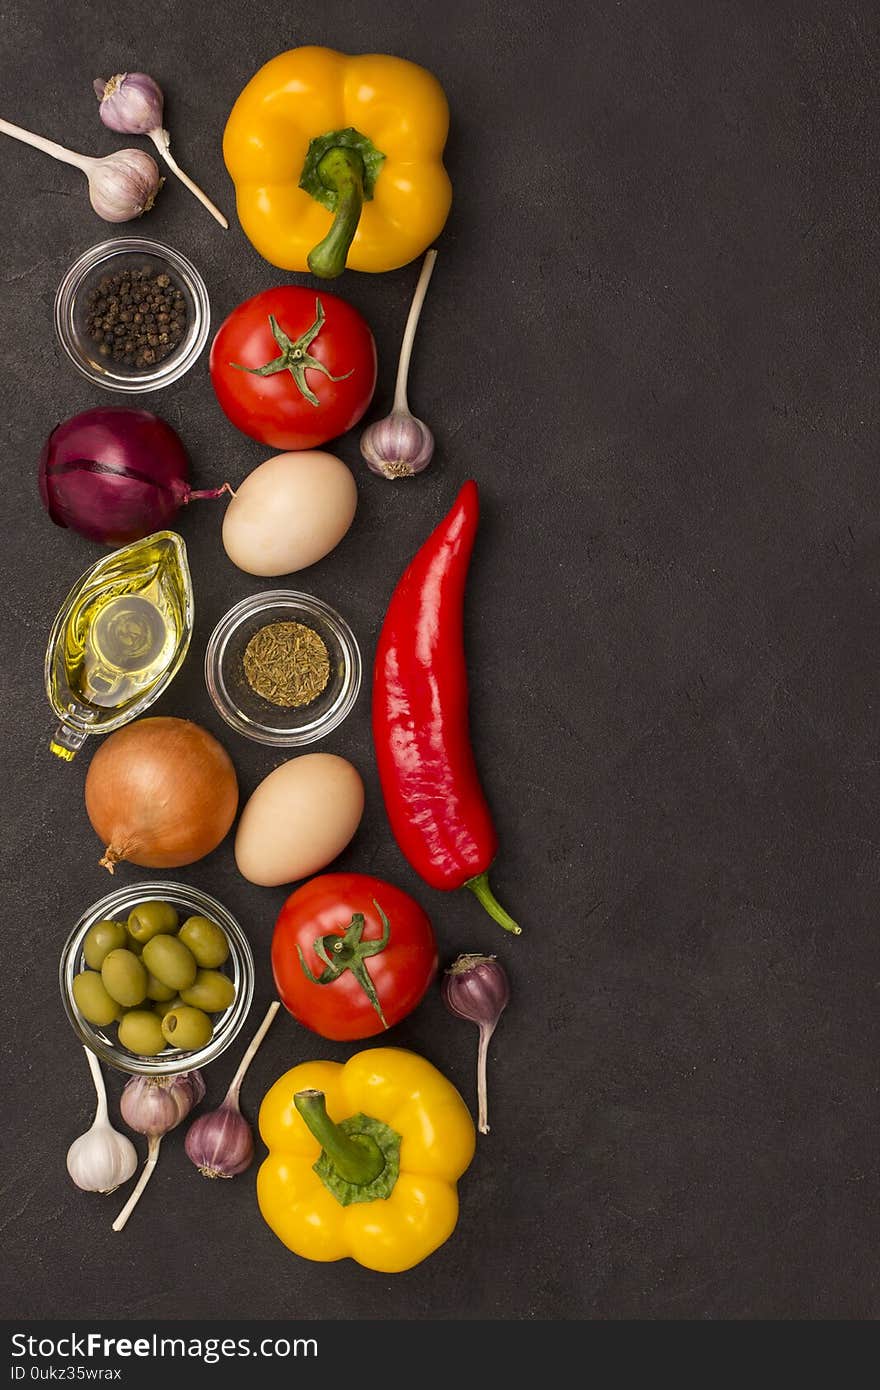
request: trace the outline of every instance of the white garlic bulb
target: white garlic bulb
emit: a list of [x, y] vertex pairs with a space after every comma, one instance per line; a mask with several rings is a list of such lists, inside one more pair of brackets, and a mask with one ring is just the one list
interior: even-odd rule
[[109, 1121], [105, 1086], [98, 1061], [90, 1049], [84, 1048], [97, 1093], [97, 1107], [94, 1121], [90, 1129], [71, 1144], [67, 1154], [67, 1169], [74, 1183], [82, 1190], [109, 1194], [133, 1176], [138, 1162], [135, 1146], [129, 1138], [113, 1128]]

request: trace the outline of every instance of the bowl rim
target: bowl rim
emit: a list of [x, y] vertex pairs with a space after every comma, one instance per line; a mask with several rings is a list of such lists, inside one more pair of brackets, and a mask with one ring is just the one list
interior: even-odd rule
[[[202, 353], [209, 335], [211, 314], [207, 287], [201, 273], [187, 256], [164, 243], [141, 237], [119, 237], [91, 246], [74, 261], [63, 276], [55, 295], [53, 315], [57, 338], [66, 356], [82, 377], [103, 389], [124, 394], [139, 394], [161, 388], [174, 382], [186, 373]], [[121, 254], [148, 254], [165, 261], [187, 284], [196, 306], [196, 331], [188, 348], [177, 357], [172, 354], [152, 372], [133, 377], [107, 377], [95, 371], [75, 350], [68, 331], [68, 318], [86, 276], [102, 264]]]
[[[359, 645], [349, 624], [338, 612], [323, 600], [302, 591], [287, 589], [262, 590], [236, 602], [218, 621], [207, 643], [204, 670], [207, 689], [216, 710], [231, 728], [256, 742], [273, 747], [302, 747], [318, 741], [340, 726], [356, 703], [362, 683], [362, 659]], [[221, 678], [226, 651], [230, 640], [243, 622], [262, 612], [287, 608], [310, 611], [327, 623], [345, 653], [348, 678], [336, 700], [316, 723], [303, 729], [279, 730], [244, 719], [228, 699], [225, 683]]]
[[[82, 913], [63, 946], [59, 963], [59, 985], [65, 1013], [78, 1039], [102, 1061], [115, 1069], [132, 1075], [171, 1076], [206, 1066], [222, 1054], [238, 1036], [250, 1010], [254, 992], [255, 966], [251, 946], [239, 922], [219, 900], [200, 889], [173, 880], [149, 880], [120, 886], [96, 901]], [[141, 901], [164, 899], [193, 908], [195, 914], [210, 916], [224, 930], [230, 943], [230, 955], [235, 965], [236, 999], [225, 1013], [222, 1027], [203, 1048], [185, 1052], [176, 1049], [152, 1058], [138, 1055], [104, 1039], [98, 1029], [82, 1017], [73, 1000], [72, 982], [80, 967], [83, 938], [91, 926], [125, 907], [126, 915]]]

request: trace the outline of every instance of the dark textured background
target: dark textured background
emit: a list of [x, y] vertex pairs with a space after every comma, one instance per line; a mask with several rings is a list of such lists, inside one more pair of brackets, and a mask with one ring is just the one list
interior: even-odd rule
[[[3, 115], [84, 150], [104, 153], [122, 143], [97, 121], [91, 78], [144, 66], [163, 84], [175, 154], [233, 217], [219, 139], [231, 101], [262, 61], [299, 42], [401, 53], [436, 71], [454, 112], [448, 160], [457, 193], [422, 325], [410, 396], [440, 441], [434, 469], [413, 485], [385, 485], [362, 468], [354, 435], [337, 446], [358, 477], [360, 512], [345, 543], [296, 582], [341, 608], [370, 656], [393, 581], [469, 475], [480, 480], [484, 509], [466, 619], [477, 750], [501, 836], [495, 889], [526, 926], [520, 941], [507, 941], [471, 900], [422, 889], [390, 840], [375, 779], [365, 698], [326, 746], [353, 759], [368, 783], [368, 813], [341, 864], [387, 876], [416, 892], [433, 914], [445, 959], [461, 949], [498, 950], [511, 974], [514, 998], [491, 1051], [492, 1130], [461, 1186], [462, 1216], [453, 1240], [419, 1269], [395, 1278], [290, 1257], [257, 1216], [251, 1175], [221, 1187], [199, 1179], [171, 1135], [152, 1186], [124, 1236], [109, 1231], [119, 1201], [78, 1194], [64, 1173], [65, 1148], [92, 1118], [89, 1075], [57, 1001], [56, 955], [80, 910], [110, 887], [81, 804], [88, 750], [70, 767], [52, 760], [40, 668], [48, 624], [71, 583], [97, 556], [94, 546], [49, 524], [36, 498], [36, 461], [46, 430], [64, 415], [111, 400], [76, 378], [52, 340], [52, 295], [71, 260], [113, 232], [92, 215], [80, 174], [0, 137], [4, 200], [0, 289], [4, 423], [4, 752], [2, 837], [9, 861], [4, 909], [4, 1312], [42, 1316], [865, 1318], [877, 1316], [878, 704], [880, 526], [877, 510], [878, 15], [872, 4], [602, 0], [541, 6], [325, 3], [312, 23], [263, 3], [56, 5], [17, 2], [4, 7], [0, 64]], [[281, 757], [235, 736], [212, 712], [200, 673], [206, 635], [229, 604], [261, 586], [229, 565], [218, 540], [222, 505], [203, 503], [181, 518], [195, 577], [198, 617], [191, 658], [158, 709], [203, 721], [232, 751], [246, 795]], [[173, 178], [140, 230], [187, 252], [206, 274], [216, 324], [241, 299], [282, 279], [233, 228], [225, 236]], [[204, 359], [182, 382], [141, 402], [179, 427], [202, 485], [240, 479], [271, 452], [235, 433], [215, 405]], [[254, 1021], [269, 998], [268, 941], [285, 890], [256, 890], [237, 877], [229, 844], [180, 875], [218, 895], [247, 925], [260, 964]], [[336, 287], [366, 314], [378, 338], [382, 373], [373, 415], [385, 414], [414, 267], [377, 278], [349, 273]], [[448, 1017], [435, 994], [394, 1036], [440, 1064], [471, 1100], [476, 1032]], [[245, 1087], [248, 1111], [283, 1068], [314, 1055], [347, 1056], [280, 1018]], [[210, 1101], [219, 1102], [236, 1058], [227, 1055], [209, 1071]]]

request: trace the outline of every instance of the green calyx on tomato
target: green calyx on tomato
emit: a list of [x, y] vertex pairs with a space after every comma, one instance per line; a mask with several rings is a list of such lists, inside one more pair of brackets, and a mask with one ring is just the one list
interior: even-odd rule
[[372, 899], [382, 922], [382, 936], [378, 939], [363, 941], [365, 918], [362, 912], [355, 912], [343, 935], [329, 934], [316, 938], [311, 949], [326, 967], [320, 976], [315, 976], [308, 965], [301, 947], [297, 943], [297, 950], [302, 970], [311, 982], [318, 985], [329, 985], [336, 981], [346, 970], [350, 971], [367, 997], [385, 1029], [388, 1025], [364, 961], [386, 949], [390, 940], [390, 924], [378, 901]]
[[354, 368], [339, 376], [334, 376], [322, 362], [308, 352], [308, 348], [320, 332], [325, 322], [325, 313], [319, 297], [315, 299], [315, 320], [299, 339], [293, 340], [282, 330], [273, 314], [268, 316], [271, 332], [280, 350], [280, 355], [260, 367], [248, 367], [240, 363], [230, 362], [229, 366], [237, 370], [264, 377], [284, 371], [289, 371], [303, 397], [314, 406], [320, 406], [319, 398], [308, 385], [305, 376], [306, 370], [311, 369], [319, 371], [333, 382], [344, 381], [353, 374]]
[[436, 940], [426, 911], [408, 894], [387, 880], [358, 873], [331, 873], [316, 876], [293, 891], [281, 909], [274, 929], [271, 950], [272, 970], [279, 999], [297, 1021], [324, 1037], [338, 1042], [380, 1036], [400, 1022], [420, 1003], [435, 977], [438, 963]]
[[210, 353], [210, 377], [219, 404], [228, 419], [246, 435], [280, 451], [314, 449], [350, 430], [362, 418], [370, 403], [376, 383], [377, 365], [375, 342], [365, 318], [340, 296], [323, 290], [316, 306], [316, 290], [289, 284], [265, 290], [236, 306], [217, 330]]

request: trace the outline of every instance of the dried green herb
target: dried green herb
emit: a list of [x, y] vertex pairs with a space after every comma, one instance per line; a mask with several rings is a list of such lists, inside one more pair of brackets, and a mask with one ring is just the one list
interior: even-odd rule
[[327, 647], [318, 633], [302, 623], [288, 621], [269, 624], [260, 629], [248, 642], [243, 655], [244, 672], [249, 685], [261, 697], [280, 707], [297, 708], [309, 703], [322, 693], [329, 681], [330, 669]]

